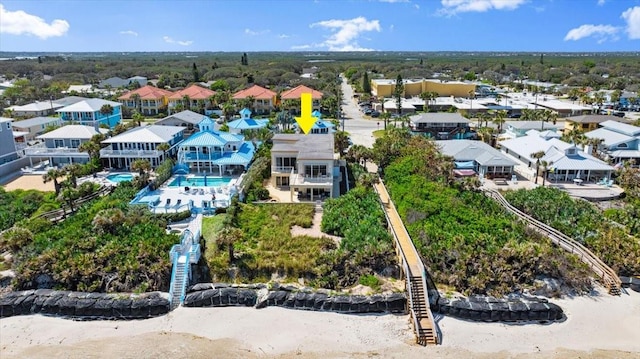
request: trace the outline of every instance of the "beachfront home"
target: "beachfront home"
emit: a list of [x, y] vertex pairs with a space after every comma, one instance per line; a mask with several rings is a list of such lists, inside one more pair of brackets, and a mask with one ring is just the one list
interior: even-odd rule
[[18, 157], [12, 129], [12, 123], [13, 119], [9, 118], [0, 117], [0, 166], [6, 163], [16, 160]]
[[34, 117], [36, 118], [25, 119], [27, 120], [14, 121], [12, 124], [12, 130], [25, 133], [24, 137], [26, 141], [31, 141], [37, 136], [43, 133], [47, 127], [57, 127], [62, 126], [63, 122], [59, 117]]
[[[335, 132], [335, 125], [331, 121], [321, 120], [322, 115], [318, 110], [312, 112], [312, 117], [317, 118], [308, 134], [327, 134], [331, 133], [331, 134]], [[299, 126], [297, 122], [292, 125], [298, 133], [300, 133]]]
[[44, 142], [24, 149], [25, 156], [29, 158], [32, 166], [34, 158], [38, 162], [43, 159], [48, 159], [51, 166], [61, 165], [73, 163], [78, 163], [83, 164], [89, 161], [89, 153], [78, 150], [81, 144], [90, 140], [94, 136], [101, 133], [105, 133], [109, 130], [103, 129], [97, 129], [93, 126], [77, 125], [66, 125], [50, 132], [37, 136], [36, 139], [43, 140]]
[[240, 134], [234, 134], [214, 130], [214, 123], [210, 118], [205, 118], [199, 124], [199, 131], [178, 145], [178, 164], [188, 167], [190, 172], [218, 175], [231, 175], [240, 173], [247, 168], [253, 158], [255, 151], [255, 147], [252, 142], [244, 140], [244, 136]]
[[77, 123], [81, 125], [92, 126], [96, 128], [101, 126], [106, 126], [112, 128], [121, 122], [122, 118], [121, 107], [121, 103], [95, 98], [86, 99], [68, 106], [61, 108], [56, 111], [64, 122], [69, 123]]
[[195, 84], [193, 84], [168, 96], [168, 111], [171, 113], [180, 110], [197, 109], [203, 111], [213, 105], [213, 101], [212, 99], [216, 92], [207, 88], [202, 87]]
[[622, 164], [631, 160], [635, 160], [635, 165], [640, 167], [640, 127], [615, 121], [610, 120], [600, 123], [601, 128], [585, 133], [585, 137], [593, 139], [599, 139], [603, 140], [596, 150], [606, 158], [611, 160], [612, 164]]
[[584, 152], [575, 145], [564, 142], [554, 137], [546, 137], [536, 130], [531, 130], [524, 136], [500, 142], [501, 150], [521, 162], [528, 170], [521, 174], [529, 178], [533, 178], [538, 160], [532, 155], [541, 152], [545, 155], [539, 159], [546, 162], [550, 170], [547, 178], [555, 181], [569, 181], [578, 180], [588, 182], [595, 182], [605, 178], [610, 178], [613, 167], [602, 161]]
[[269, 124], [269, 119], [251, 119], [251, 111], [247, 108], [245, 108], [240, 111], [240, 118], [233, 121], [226, 123], [229, 128], [229, 132], [234, 133], [244, 133], [245, 131], [256, 130], [263, 128], [266, 128]]
[[36, 101], [36, 102], [20, 106], [16, 105], [8, 107], [7, 110], [11, 111], [11, 115], [15, 117], [32, 117], [53, 115], [57, 109], [64, 107], [64, 105], [57, 103], [52, 100], [47, 101]]
[[275, 92], [257, 85], [254, 85], [246, 89], [237, 92], [233, 94], [232, 99], [237, 101], [242, 100], [252, 100], [251, 107], [256, 114], [267, 114], [274, 110], [276, 102], [276, 94]]
[[185, 138], [186, 138], [198, 130], [200, 122], [205, 119], [211, 119], [204, 115], [189, 110], [185, 110], [180, 112], [175, 113], [155, 122], [155, 125], [172, 126], [180, 126], [186, 128], [184, 134]]
[[511, 178], [516, 162], [496, 149], [481, 141], [469, 140], [458, 140], [452, 141], [446, 140], [444, 141], [436, 141], [441, 153], [454, 159], [454, 174], [457, 176], [468, 176], [477, 174], [482, 177], [491, 178]]
[[127, 109], [135, 110], [144, 115], [156, 115], [165, 111], [168, 105], [168, 97], [174, 94], [170, 91], [158, 88], [150, 85], [147, 85], [132, 91], [130, 91], [117, 98]]
[[563, 128], [565, 124], [555, 124], [542, 121], [505, 121], [504, 126], [505, 132], [502, 137], [505, 138], [515, 138], [525, 136], [529, 130], [538, 130], [542, 131], [546, 130], [548, 131], [557, 132]]
[[427, 136], [438, 140], [461, 139], [469, 138], [473, 136], [469, 126], [471, 122], [458, 113], [423, 113], [409, 117], [410, 122], [409, 126], [413, 132], [422, 133]]
[[275, 134], [272, 140], [273, 146], [271, 150], [271, 182], [274, 187], [289, 189], [292, 202], [296, 195], [299, 200], [313, 201], [336, 197], [340, 194], [340, 163], [334, 159], [334, 137], [330, 134], [311, 136], [300, 134]]
[[[104, 160], [110, 168], [129, 169], [132, 162], [138, 159], [144, 159], [148, 160], [154, 169], [168, 156], [177, 154], [177, 145], [183, 141], [183, 137], [184, 127], [176, 126], [167, 126], [151, 125], [132, 128], [125, 132], [102, 141], [102, 144], [107, 144], [108, 146], [100, 150], [100, 158]], [[167, 148], [165, 151], [157, 148], [163, 144], [167, 144]]]
[[[280, 98], [283, 103], [287, 100], [291, 100], [299, 102], [301, 98], [302, 93], [310, 93], [312, 96], [312, 110], [320, 110], [321, 102], [323, 95], [323, 93], [303, 85], [298, 85], [300, 86], [281, 92]], [[301, 111], [299, 106], [291, 113], [298, 113]]]
[[141, 86], [146, 86], [148, 81], [146, 77], [139, 76], [136, 76], [125, 79], [118, 77], [113, 77], [100, 81], [97, 87], [104, 88], [113, 88], [113, 89], [126, 87], [133, 83], [137, 83]]

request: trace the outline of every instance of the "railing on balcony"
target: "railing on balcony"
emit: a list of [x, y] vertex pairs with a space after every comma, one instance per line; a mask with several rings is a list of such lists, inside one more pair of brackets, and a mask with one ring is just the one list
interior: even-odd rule
[[329, 174], [325, 175], [313, 176], [309, 176], [301, 174], [292, 173], [290, 177], [290, 183], [293, 185], [333, 185], [333, 176]]
[[30, 156], [36, 156], [41, 155], [45, 156], [64, 155], [72, 155], [76, 157], [89, 157], [88, 153], [79, 151], [78, 148], [59, 147], [55, 148], [49, 148], [41, 144], [25, 148], [24, 151], [25, 155]]
[[184, 152], [179, 156], [182, 158], [187, 161], [191, 161], [204, 160], [202, 161], [217, 159], [221, 158], [224, 154], [217, 152], [208, 153], [196, 152]]
[[281, 173], [290, 173], [293, 171], [294, 167], [290, 166], [272, 166], [271, 170], [272, 172]]
[[140, 150], [136, 149], [120, 150], [115, 150], [110, 147], [106, 147], [108, 148], [101, 149], [100, 152], [101, 157], [136, 157], [134, 158], [141, 157], [160, 157], [163, 153], [163, 151], [153, 150]]

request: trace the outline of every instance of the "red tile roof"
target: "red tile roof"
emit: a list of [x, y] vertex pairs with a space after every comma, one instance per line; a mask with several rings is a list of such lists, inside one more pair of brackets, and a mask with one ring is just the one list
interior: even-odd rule
[[138, 94], [142, 100], [152, 100], [162, 99], [163, 97], [167, 97], [172, 96], [173, 92], [155, 87], [148, 85], [140, 88], [126, 93], [118, 98], [120, 100], [126, 100], [130, 99], [133, 94]]
[[275, 92], [257, 85], [253, 85], [252, 87], [237, 92], [233, 95], [233, 99], [243, 99], [252, 96], [256, 99], [272, 99], [276, 96]]
[[299, 85], [299, 86], [281, 93], [281, 100], [292, 99], [300, 99], [302, 93], [312, 93], [312, 99], [320, 99], [323, 97], [323, 93], [303, 85]]
[[172, 95], [167, 98], [173, 100], [181, 100], [184, 96], [188, 96], [192, 100], [208, 100], [212, 96], [216, 94], [216, 92], [212, 90], [193, 84], [182, 90], [176, 92]]

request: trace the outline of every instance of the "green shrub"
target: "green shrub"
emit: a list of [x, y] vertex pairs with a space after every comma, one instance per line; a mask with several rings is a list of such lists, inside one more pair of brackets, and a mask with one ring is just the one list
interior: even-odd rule
[[361, 285], [370, 287], [375, 290], [379, 289], [381, 284], [380, 280], [374, 275], [367, 274], [360, 277], [359, 282]]

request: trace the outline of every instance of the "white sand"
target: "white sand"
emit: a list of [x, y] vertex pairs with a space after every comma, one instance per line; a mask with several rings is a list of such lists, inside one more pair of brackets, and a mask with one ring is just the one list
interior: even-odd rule
[[251, 308], [180, 308], [164, 317], [135, 321], [103, 321], [79, 322], [36, 315], [0, 319], [0, 358], [150, 358], [169, 357], [171, 353], [190, 358], [210, 358], [214, 357], [235, 358], [343, 358], [347, 357], [416, 358], [640, 358], [640, 293], [631, 292], [620, 297], [584, 298], [558, 300], [569, 317], [565, 322], [545, 325], [514, 325], [466, 322], [447, 317], [438, 321], [443, 334], [443, 345], [435, 347], [422, 347], [415, 345], [408, 316], [384, 315], [346, 315], [272, 308], [258, 310]]
[[26, 190], [31, 189], [43, 191], [54, 191], [54, 185], [52, 181], [44, 183], [42, 175], [23, 175], [19, 177], [4, 185], [5, 190], [9, 191], [17, 189], [22, 189]]

